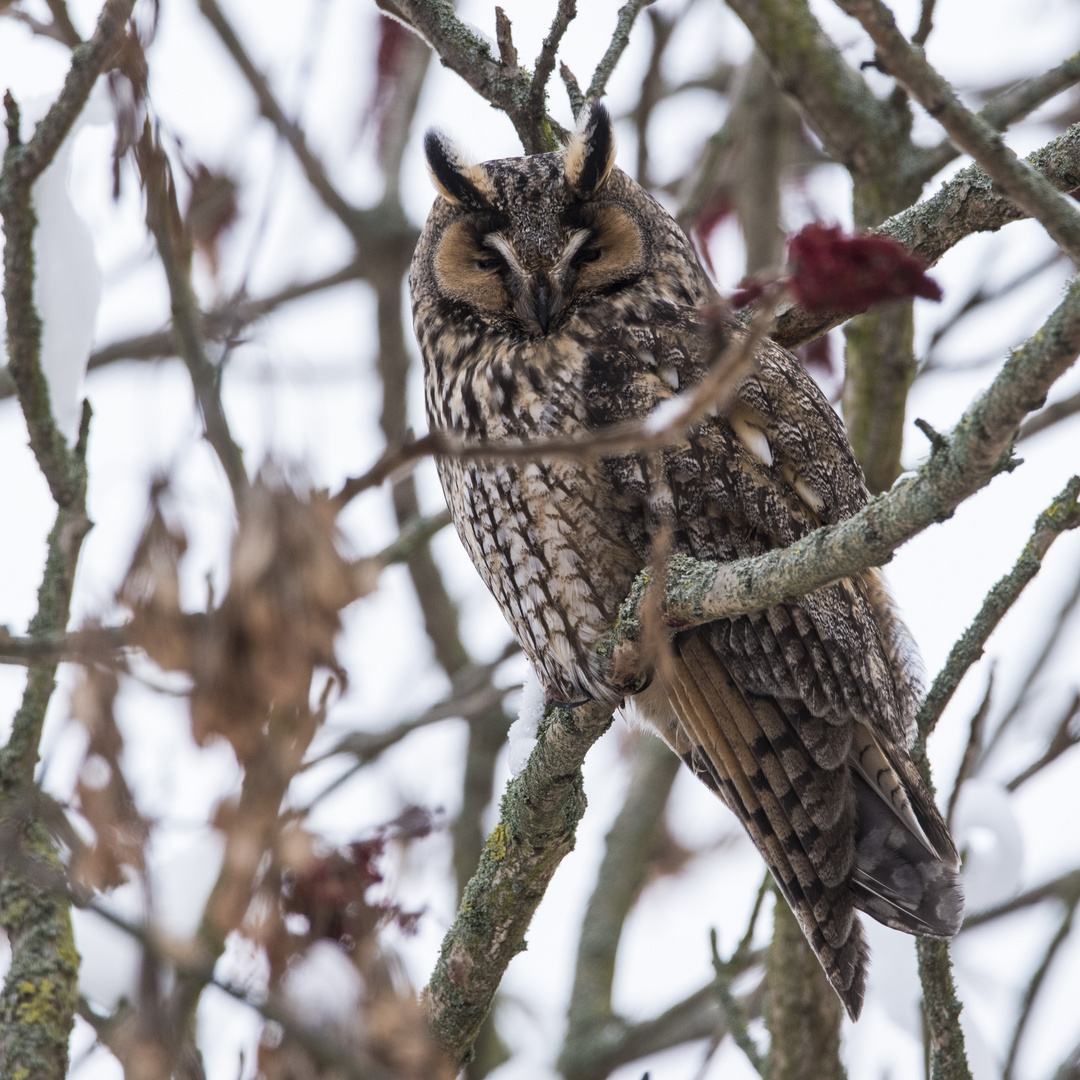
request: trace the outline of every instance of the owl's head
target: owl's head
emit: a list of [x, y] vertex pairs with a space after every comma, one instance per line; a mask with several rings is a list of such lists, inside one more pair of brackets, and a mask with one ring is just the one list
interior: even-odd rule
[[646, 218], [660, 208], [628, 177], [614, 167], [615, 146], [610, 115], [604, 106], [590, 101], [584, 107], [570, 142], [563, 151], [469, 165], [443, 134], [429, 130], [425, 140], [426, 158], [438, 193], [413, 264], [414, 291], [430, 289], [459, 316], [471, 317], [516, 337], [536, 338], [556, 332], [572, 312], [591, 299], [609, 295], [640, 280], [649, 268], [653, 250]]

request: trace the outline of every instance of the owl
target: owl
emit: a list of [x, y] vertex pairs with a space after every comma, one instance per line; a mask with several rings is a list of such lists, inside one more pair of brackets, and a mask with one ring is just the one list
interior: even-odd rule
[[[941, 816], [908, 756], [921, 684], [919, 659], [878, 572], [870, 569], [784, 605], [681, 632], [630, 706], [736, 814], [761, 853], [850, 1016], [859, 1016], [869, 957], [856, 909], [907, 933], [947, 939], [959, 930], [963, 907], [957, 851]], [[471, 165], [437, 130], [426, 135], [425, 154], [438, 193], [409, 270], [415, 328], [424, 362], [426, 408], [430, 427], [476, 444], [588, 435], [620, 422], [639, 420], [702, 379], [719, 336], [728, 341], [745, 332], [734, 318], [705, 326], [703, 310], [718, 303], [716, 292], [680, 227], [650, 195], [616, 166], [611, 118], [603, 106], [589, 101], [563, 151]], [[648, 566], [661, 536], [667, 551], [724, 562], [785, 546], [862, 508], [869, 496], [840, 419], [793, 355], [767, 340], [757, 348], [756, 365], [725, 408], [659, 451], [523, 461], [442, 457], [436, 464], [458, 534], [538, 675], [550, 703], [621, 702], [627, 689], [610, 683], [595, 653], [639, 571]]]

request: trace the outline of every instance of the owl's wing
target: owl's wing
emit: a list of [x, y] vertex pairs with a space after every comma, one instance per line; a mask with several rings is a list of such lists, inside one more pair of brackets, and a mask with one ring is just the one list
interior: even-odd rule
[[[872, 572], [820, 589], [797, 602], [679, 634], [670, 660], [659, 669], [675, 722], [652, 711], [651, 719], [690, 766], [740, 817], [783, 890], [836, 990], [853, 1016], [859, 1012], [864, 987], [866, 950], [855, 906], [894, 927], [931, 936], [951, 936], [958, 930], [961, 906], [955, 849], [938, 811], [905, 754], [920, 683], [909, 662], [911, 646], [877, 574]], [[794, 357], [770, 343], [762, 348], [758, 370], [739, 390], [732, 408], [649, 461], [618, 459], [608, 465], [613, 485], [623, 497], [639, 497], [643, 523], [634, 539], [645, 558], [653, 538], [664, 531], [673, 550], [697, 557], [727, 561], [792, 543], [818, 526], [847, 517], [866, 502], [866, 489], [839, 419]], [[675, 341], [658, 329], [647, 353], [660, 364], [686, 353], [687, 334]], [[638, 374], [629, 408], [641, 409], [650, 385], [647, 371]], [[692, 349], [683, 366], [683, 385], [699, 378]]]

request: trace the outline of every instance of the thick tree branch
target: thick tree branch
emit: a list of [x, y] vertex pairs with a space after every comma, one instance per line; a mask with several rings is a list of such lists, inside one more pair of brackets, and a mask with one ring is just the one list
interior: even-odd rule
[[574, 845], [575, 830], [585, 808], [580, 769], [587, 751], [611, 723], [611, 708], [592, 702], [574, 709], [556, 708], [549, 710], [541, 727], [537, 745], [523, 771], [512, 780], [502, 801], [501, 820], [487, 840], [479, 868], [464, 892], [457, 917], [444, 939], [441, 953], [423, 998], [435, 1040], [456, 1062], [463, 1062], [478, 1033], [510, 959], [523, 948], [527, 927], [558, 865]]

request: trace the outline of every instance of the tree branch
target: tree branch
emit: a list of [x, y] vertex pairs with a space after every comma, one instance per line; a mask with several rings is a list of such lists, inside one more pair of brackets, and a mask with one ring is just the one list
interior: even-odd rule
[[1002, 618], [1041, 568], [1043, 558], [1051, 545], [1061, 533], [1080, 526], [1080, 507], [1076, 501], [1080, 490], [1080, 477], [1072, 477], [1062, 491], [1038, 517], [1032, 534], [1014, 568], [993, 586], [974, 620], [953, 647], [944, 667], [935, 680], [917, 715], [919, 732], [925, 737], [931, 733], [967, 670], [982, 656], [985, 643]]
[[1016, 157], [991, 125], [965, 108], [950, 85], [927, 63], [921, 51], [911, 46], [896, 26], [892, 13], [878, 0], [835, 0], [840, 8], [858, 20], [873, 40], [882, 69], [899, 81], [945, 129], [954, 145], [975, 158], [1007, 196], [1028, 214], [1038, 220], [1075, 263], [1080, 263], [1080, 207], [1059, 192], [1036, 170]]
[[[994, 97], [979, 111], [978, 116], [997, 131], [1004, 131], [1014, 122], [1023, 118], [1059, 93], [1080, 81], [1080, 52], [1049, 71], [1016, 84]], [[934, 147], [923, 151], [919, 169], [922, 178], [927, 180], [957, 157], [959, 152], [948, 139]]]
[[465, 890], [457, 917], [444, 939], [440, 956], [422, 997], [436, 1042], [457, 1062], [462, 1064], [483, 1022], [510, 959], [524, 947], [524, 937], [533, 914], [562, 858], [573, 848], [575, 830], [585, 808], [580, 769], [586, 752], [612, 722], [611, 708], [592, 701], [575, 709], [553, 708], [546, 713], [534, 751], [522, 772], [511, 781], [502, 803], [500, 821], [487, 840], [479, 868]]

